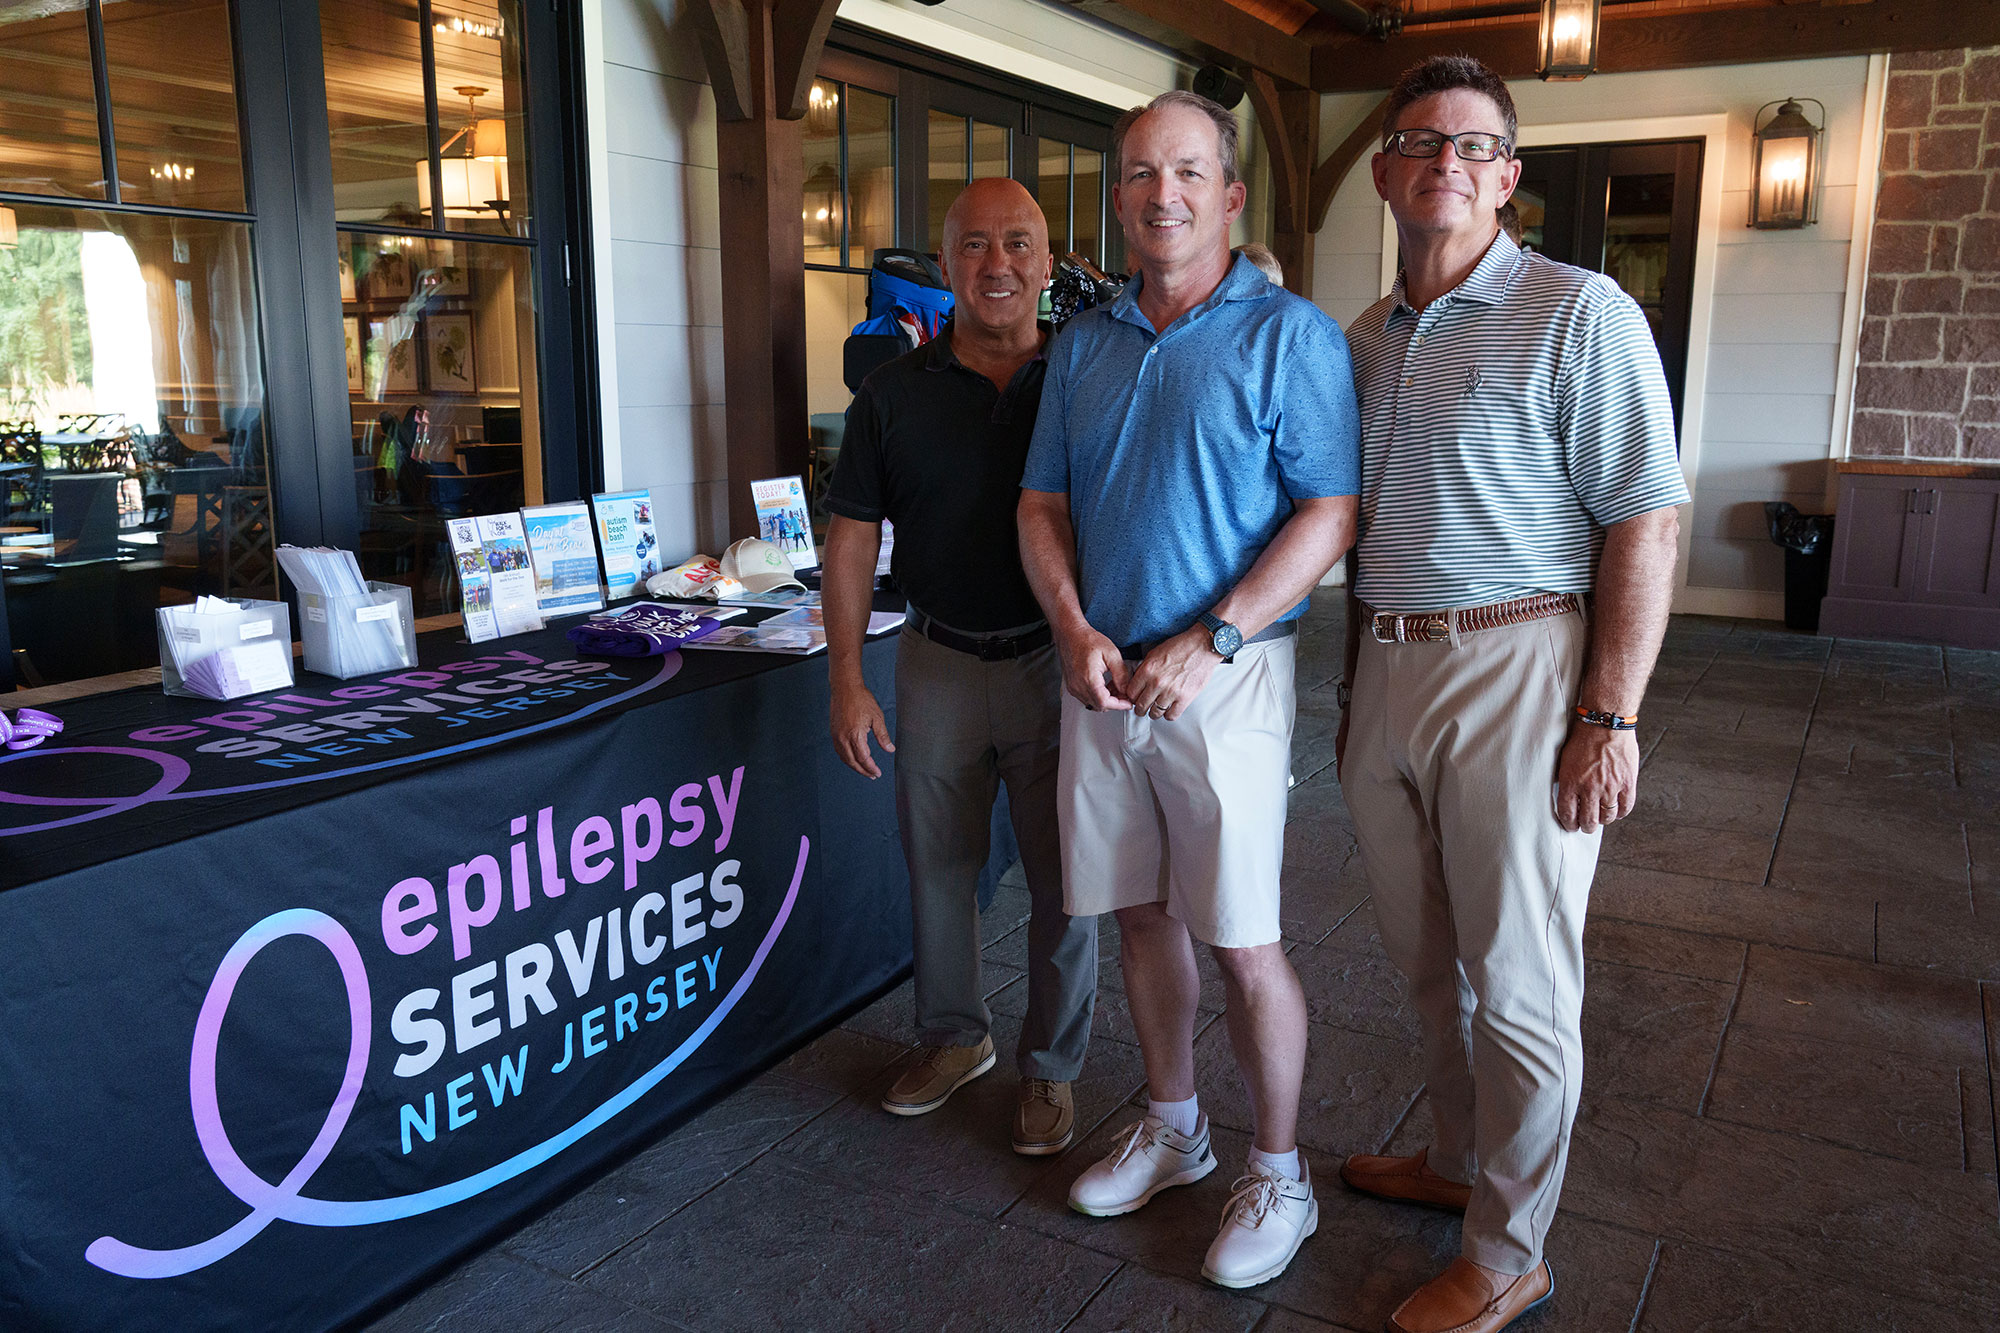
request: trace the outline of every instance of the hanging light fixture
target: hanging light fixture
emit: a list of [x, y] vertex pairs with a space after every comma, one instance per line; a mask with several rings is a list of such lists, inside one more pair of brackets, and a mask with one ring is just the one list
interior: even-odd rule
[[[473, 218], [506, 214], [508, 201], [507, 127], [503, 117], [481, 118], [475, 100], [489, 91], [484, 86], [457, 86], [454, 93], [468, 100], [469, 121], [440, 146], [444, 212], [447, 217]], [[420, 212], [432, 210], [430, 164], [426, 159], [416, 164]]]
[[1598, 57], [1600, 6], [1599, 0], [1542, 0], [1537, 72], [1544, 81], [1577, 81], [1594, 72]]
[[[1815, 99], [1787, 99], [1760, 107], [1752, 123], [1761, 122], [1754, 131], [1753, 178], [1750, 226], [1759, 229], [1798, 229], [1816, 222], [1820, 164], [1820, 146], [1825, 118], [1824, 105]], [[1819, 107], [1820, 124], [1815, 124], [1804, 112], [1801, 100]], [[1775, 107], [1776, 111], [1766, 121], [1763, 114]]]
[[9, 249], [15, 248], [18, 243], [18, 228], [16, 215], [10, 206], [0, 205], [0, 248]]

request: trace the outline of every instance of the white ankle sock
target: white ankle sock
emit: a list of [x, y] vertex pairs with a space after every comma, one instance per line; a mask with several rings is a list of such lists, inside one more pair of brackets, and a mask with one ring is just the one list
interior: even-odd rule
[[1198, 1132], [1200, 1120], [1198, 1097], [1191, 1097], [1183, 1101], [1165, 1102], [1149, 1099], [1147, 1113], [1182, 1135], [1192, 1137]]
[[1275, 1173], [1292, 1180], [1300, 1179], [1300, 1161], [1297, 1149], [1283, 1154], [1268, 1153], [1252, 1147], [1248, 1155], [1248, 1164], [1253, 1171], [1261, 1167], [1269, 1173]]

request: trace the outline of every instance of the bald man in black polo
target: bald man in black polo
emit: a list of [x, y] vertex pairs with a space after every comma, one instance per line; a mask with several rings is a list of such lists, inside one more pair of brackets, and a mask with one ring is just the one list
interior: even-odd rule
[[[976, 893], [998, 781], [1004, 781], [1030, 892], [1028, 1004], [1015, 1057], [1021, 1078], [1012, 1146], [1027, 1156], [1059, 1153], [1074, 1134], [1071, 1089], [1088, 1045], [1096, 985], [1096, 919], [1065, 914], [1055, 805], [1061, 674], [1051, 632], [1021, 570], [1015, 515], [1022, 472], [1041, 397], [1048, 330], [1035, 316], [1053, 267], [1045, 220], [1028, 191], [1009, 179], [971, 182], [946, 215], [941, 260], [954, 295], [954, 318], [939, 338], [872, 372], [853, 401], [827, 504], [831, 513], [822, 582], [832, 687], [831, 732], [842, 761], [867, 777], [879, 777], [869, 738], [896, 755], [897, 800], [915, 921], [916, 1012], [923, 1050], [882, 1099], [885, 1110], [904, 1116], [927, 1113], [996, 1063], [981, 967]], [[898, 649], [896, 697], [900, 735], [891, 741], [883, 711], [862, 678], [860, 658], [884, 518], [897, 528], [892, 569], [910, 604]]]

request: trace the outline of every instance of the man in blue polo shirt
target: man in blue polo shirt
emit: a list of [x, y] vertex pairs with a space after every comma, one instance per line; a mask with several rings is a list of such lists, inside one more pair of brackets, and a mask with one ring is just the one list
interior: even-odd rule
[[1351, 543], [1357, 509], [1358, 420], [1346, 343], [1334, 321], [1230, 254], [1229, 228], [1245, 201], [1236, 170], [1236, 122], [1221, 106], [1178, 91], [1125, 115], [1114, 130], [1114, 204], [1141, 275], [1113, 305], [1076, 316], [1053, 347], [1019, 507], [1024, 569], [1054, 632], [1064, 679], [1059, 804], [1067, 908], [1076, 915], [1117, 911], [1125, 985], [1148, 1074], [1148, 1112], [1071, 1188], [1071, 1206], [1099, 1217], [1134, 1211], [1162, 1189], [1199, 1180], [1216, 1166], [1194, 1084], [1192, 1042], [1199, 985], [1192, 939], [1210, 944], [1226, 983], [1228, 1029], [1256, 1116], [1254, 1145], [1202, 1270], [1212, 1282], [1242, 1288], [1278, 1277], [1317, 1222], [1317, 1206], [1294, 1139], [1307, 1033], [1302, 989], [1280, 945], [1278, 901], [1294, 703], [1292, 630], [1309, 592]]

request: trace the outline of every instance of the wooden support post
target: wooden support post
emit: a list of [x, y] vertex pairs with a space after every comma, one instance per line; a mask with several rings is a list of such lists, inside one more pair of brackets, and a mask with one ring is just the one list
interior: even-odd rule
[[691, 9], [717, 99], [722, 288], [724, 309], [724, 372], [730, 533], [749, 536], [758, 531], [748, 482], [755, 478], [806, 473], [810, 447], [807, 423], [802, 199], [803, 185], [802, 121], [812, 80], [838, 0], [691, 0]]
[[1319, 95], [1303, 89], [1282, 88], [1262, 69], [1249, 69], [1244, 77], [1271, 160], [1273, 183], [1272, 249], [1284, 271], [1286, 288], [1310, 299], [1312, 282], [1313, 234], [1318, 222], [1310, 213], [1311, 177], [1317, 158]]

